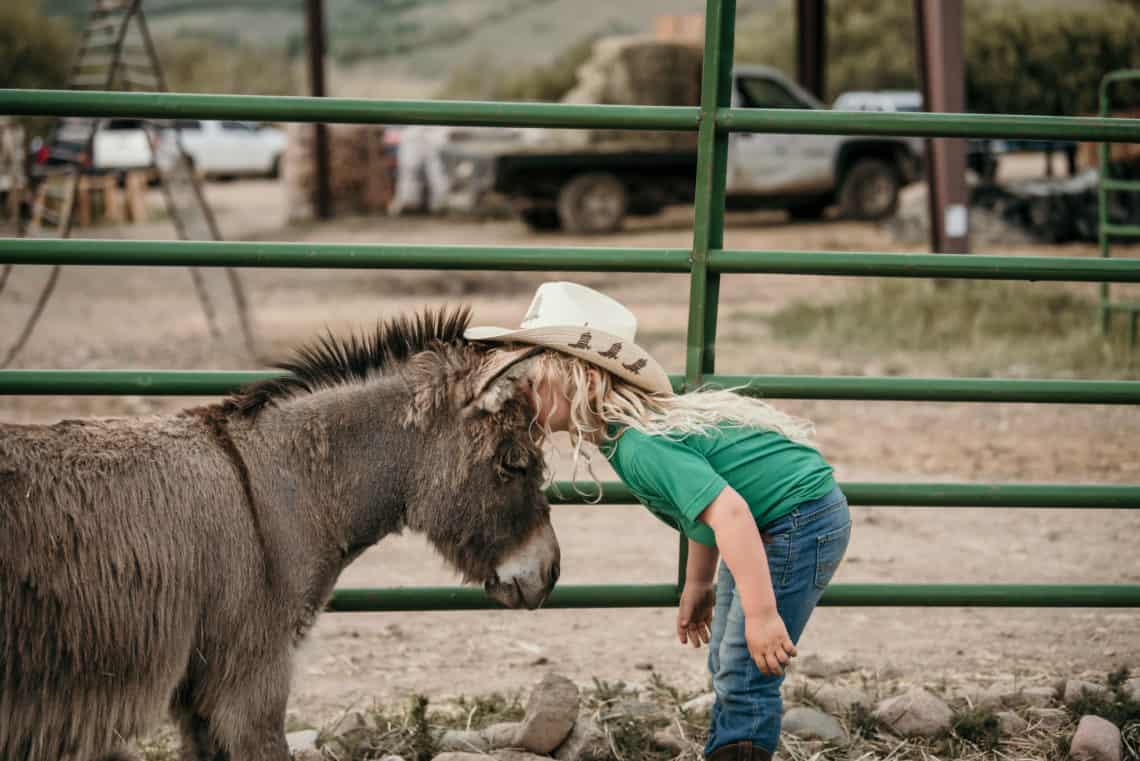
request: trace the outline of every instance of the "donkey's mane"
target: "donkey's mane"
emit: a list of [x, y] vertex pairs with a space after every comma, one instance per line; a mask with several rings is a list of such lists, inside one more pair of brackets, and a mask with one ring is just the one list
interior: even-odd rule
[[364, 381], [374, 374], [385, 370], [422, 351], [461, 343], [471, 318], [470, 308], [465, 306], [452, 309], [426, 309], [412, 316], [398, 316], [378, 324], [373, 332], [340, 338], [327, 333], [312, 343], [295, 350], [293, 357], [273, 366], [288, 373], [284, 376], [254, 383], [231, 395], [223, 404], [224, 412], [252, 417], [281, 400], [322, 388]]

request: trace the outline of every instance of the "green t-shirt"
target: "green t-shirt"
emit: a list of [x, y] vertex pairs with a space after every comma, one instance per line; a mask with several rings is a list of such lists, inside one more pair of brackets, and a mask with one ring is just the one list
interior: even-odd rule
[[774, 431], [723, 425], [711, 434], [676, 437], [649, 435], [628, 427], [616, 440], [603, 443], [601, 449], [621, 479], [654, 515], [699, 543], [715, 547], [715, 537], [712, 528], [696, 519], [726, 486], [730, 486], [744, 498], [760, 527], [792, 511], [800, 503], [824, 496], [836, 486], [831, 467], [816, 449], [793, 441]]

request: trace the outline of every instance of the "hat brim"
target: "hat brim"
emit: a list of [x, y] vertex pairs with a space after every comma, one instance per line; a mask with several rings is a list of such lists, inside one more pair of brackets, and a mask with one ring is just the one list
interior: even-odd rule
[[[673, 394], [672, 385], [663, 367], [646, 351], [635, 343], [603, 330], [578, 326], [552, 326], [514, 330], [490, 326], [468, 328], [463, 335], [468, 340], [501, 343], [521, 343], [541, 346], [578, 357], [607, 370], [623, 380], [646, 391], [666, 395]], [[588, 332], [589, 340], [584, 341]]]

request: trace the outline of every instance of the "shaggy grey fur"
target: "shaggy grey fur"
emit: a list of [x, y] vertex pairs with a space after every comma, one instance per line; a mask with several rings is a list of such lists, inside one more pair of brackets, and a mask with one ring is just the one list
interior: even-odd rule
[[[370, 340], [326, 341], [297, 355], [286, 380], [261, 384], [219, 405], [163, 417], [64, 421], [48, 426], [0, 425], [0, 741], [0, 759], [25, 761], [118, 758], [126, 743], [169, 710], [183, 730], [183, 759], [288, 760], [283, 728], [293, 652], [329, 599], [338, 575], [364, 548], [405, 527], [422, 532], [468, 580], [495, 586], [498, 564], [532, 536], [549, 530], [549, 507], [542, 493], [542, 456], [527, 434], [530, 398], [516, 386], [524, 354], [489, 351], [461, 341], [469, 313], [462, 311], [388, 322]], [[540, 573], [547, 593], [558, 577], [557, 543]]]

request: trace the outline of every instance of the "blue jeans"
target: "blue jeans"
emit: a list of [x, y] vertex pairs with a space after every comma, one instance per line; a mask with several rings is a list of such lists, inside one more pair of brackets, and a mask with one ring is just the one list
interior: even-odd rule
[[[730, 743], [746, 740], [773, 753], [778, 743], [782, 718], [781, 686], [784, 676], [767, 676], [761, 673], [751, 656], [745, 640], [745, 620], [733, 576], [722, 560], [719, 569], [709, 655], [709, 666], [716, 695], [705, 754]], [[801, 504], [791, 512], [761, 528], [766, 537], [765, 549], [779, 613], [793, 642], [798, 641], [810, 616], [844, 556], [850, 538], [851, 520], [846, 498], [838, 487], [823, 497]]]

